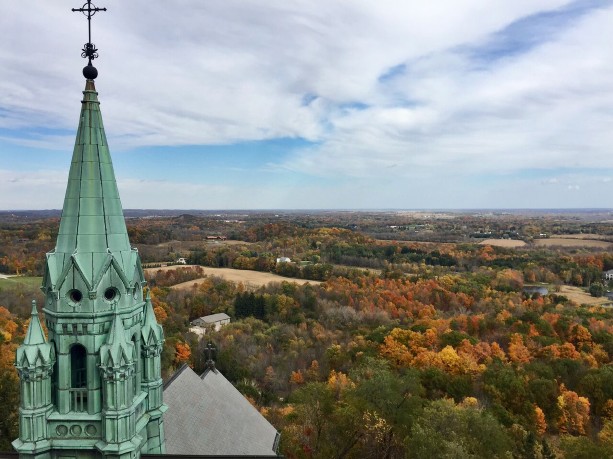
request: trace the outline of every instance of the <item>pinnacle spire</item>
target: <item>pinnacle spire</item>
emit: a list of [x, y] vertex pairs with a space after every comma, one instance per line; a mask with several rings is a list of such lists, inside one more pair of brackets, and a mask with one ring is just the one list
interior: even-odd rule
[[46, 343], [46, 339], [39, 319], [36, 302], [34, 299], [32, 303], [31, 321], [30, 321], [23, 344], [26, 345], [33, 345], [44, 344]]
[[38, 314], [36, 301], [32, 301], [32, 316], [22, 345], [16, 350], [15, 361], [18, 370], [34, 365], [50, 365], [54, 359], [54, 353], [52, 345], [46, 340]]
[[121, 365], [122, 361], [128, 363], [132, 361], [133, 343], [127, 340], [125, 328], [117, 309], [117, 305], [115, 302], [114, 307], [114, 318], [107, 336], [106, 344], [101, 347], [101, 353], [100, 351], [102, 365], [110, 367]]
[[141, 328], [141, 335], [144, 345], [157, 345], [162, 343], [164, 339], [163, 331], [162, 327], [158, 323], [156, 319], [152, 304], [149, 290], [147, 290], [144, 309], [144, 317], [143, 324]]

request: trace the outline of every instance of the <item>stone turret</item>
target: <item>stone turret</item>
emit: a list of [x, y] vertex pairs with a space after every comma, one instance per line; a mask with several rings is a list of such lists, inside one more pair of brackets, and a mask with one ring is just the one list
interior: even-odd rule
[[23, 344], [17, 349], [15, 363], [19, 375], [21, 388], [20, 415], [20, 436], [15, 442], [15, 446], [35, 452], [48, 450], [50, 443], [47, 419], [53, 408], [51, 393], [51, 378], [55, 361], [55, 350], [46, 340], [39, 318], [36, 304], [33, 300], [31, 319]]
[[[138, 251], [130, 245], [94, 82], [91, 78], [86, 84], [56, 246], [47, 256], [42, 288], [45, 298], [44, 312], [50, 341], [37, 331], [38, 316], [33, 314], [31, 343], [51, 349], [44, 355], [53, 357], [55, 364], [39, 359], [37, 365], [44, 361], [49, 368], [44, 384], [49, 384], [50, 403], [26, 409], [39, 410], [30, 414], [38, 420], [31, 433], [15, 441], [14, 446], [25, 457], [51, 458], [60, 457], [134, 457], [143, 452], [164, 453], [162, 414], [166, 408], [158, 389], [161, 345], [163, 334], [152, 313], [150, 302], [143, 299], [144, 276]], [[17, 361], [23, 388], [31, 367], [29, 344], [24, 343], [17, 356], [28, 356], [24, 363]], [[143, 340], [144, 330], [149, 334], [153, 333], [155, 345]], [[35, 438], [48, 438], [47, 443], [33, 444]], [[142, 371], [146, 371], [147, 379], [142, 381]]]
[[[137, 415], [136, 410], [139, 405], [133, 403], [135, 395], [135, 362], [138, 358], [135, 354], [136, 345], [126, 339], [126, 332], [119, 314], [116, 314], [107, 338], [106, 344], [101, 347], [100, 352], [103, 393], [103, 438], [97, 445], [99, 450], [106, 453], [111, 453], [118, 457], [131, 457], [132, 451], [139, 450], [142, 440], [136, 430]], [[146, 394], [140, 393], [139, 398], [145, 399]]]
[[148, 426], [148, 435], [150, 439], [149, 450], [152, 453], [158, 453], [165, 450], [164, 445], [164, 434], [161, 423], [155, 422], [156, 419], [160, 419], [167, 408], [163, 403], [163, 381], [161, 375], [161, 354], [163, 349], [164, 337], [163, 329], [157, 322], [153, 309], [149, 292], [147, 292], [145, 303], [145, 316], [141, 332], [141, 355], [143, 363], [141, 389], [147, 394], [148, 406], [148, 411], [152, 420]]

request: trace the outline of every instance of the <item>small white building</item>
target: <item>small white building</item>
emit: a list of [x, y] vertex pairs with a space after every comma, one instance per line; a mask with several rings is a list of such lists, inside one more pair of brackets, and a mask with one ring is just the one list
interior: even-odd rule
[[191, 322], [192, 327], [190, 327], [190, 331], [197, 334], [201, 336], [205, 335], [207, 330], [211, 330], [218, 331], [221, 327], [230, 323], [230, 316], [224, 313], [218, 313], [201, 317], [196, 319]]
[[291, 261], [292, 260], [288, 257], [284, 257], [284, 256], [276, 259], [276, 263], [290, 263]]
[[613, 268], [612, 270], [608, 270], [604, 272], [603, 271], [603, 276], [605, 280], [610, 281], [608, 280], [613, 280]]
[[176, 262], [176, 263], [185, 265], [186, 263], [187, 265], [187, 260], [184, 258], [178, 258]]

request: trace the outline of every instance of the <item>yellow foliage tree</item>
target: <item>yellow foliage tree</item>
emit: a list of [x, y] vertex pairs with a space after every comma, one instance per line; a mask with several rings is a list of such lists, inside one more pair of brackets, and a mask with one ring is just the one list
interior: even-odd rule
[[511, 337], [508, 354], [511, 361], [515, 363], [528, 363], [532, 358], [528, 349], [524, 344], [522, 335], [516, 333], [511, 335]]
[[542, 435], [546, 432], [547, 426], [546, 419], [544, 413], [540, 407], [534, 404], [534, 422], [536, 431], [538, 435]]
[[560, 393], [557, 404], [560, 412], [558, 419], [558, 427], [560, 432], [575, 435], [586, 435], [586, 427], [589, 425], [589, 415], [590, 405], [589, 400], [585, 397], [580, 397], [576, 392], [567, 390], [563, 384], [560, 386]]

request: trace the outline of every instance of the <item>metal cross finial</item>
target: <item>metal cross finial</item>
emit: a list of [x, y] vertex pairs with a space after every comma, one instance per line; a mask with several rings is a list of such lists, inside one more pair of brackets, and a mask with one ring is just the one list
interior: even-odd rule
[[84, 58], [88, 58], [88, 63], [91, 65], [92, 60], [98, 57], [97, 50], [92, 42], [91, 37], [91, 17], [95, 15], [96, 12], [101, 11], [107, 11], [107, 8], [99, 8], [92, 4], [90, 0], [88, 0], [80, 9], [72, 8], [72, 12], [81, 12], [87, 17], [88, 23], [88, 36], [89, 40], [83, 47], [81, 56]]
[[207, 355], [207, 360], [205, 366], [207, 368], [212, 370], [216, 373], [215, 364], [215, 363], [213, 359], [213, 353], [216, 349], [210, 340], [205, 349], [205, 351]]

